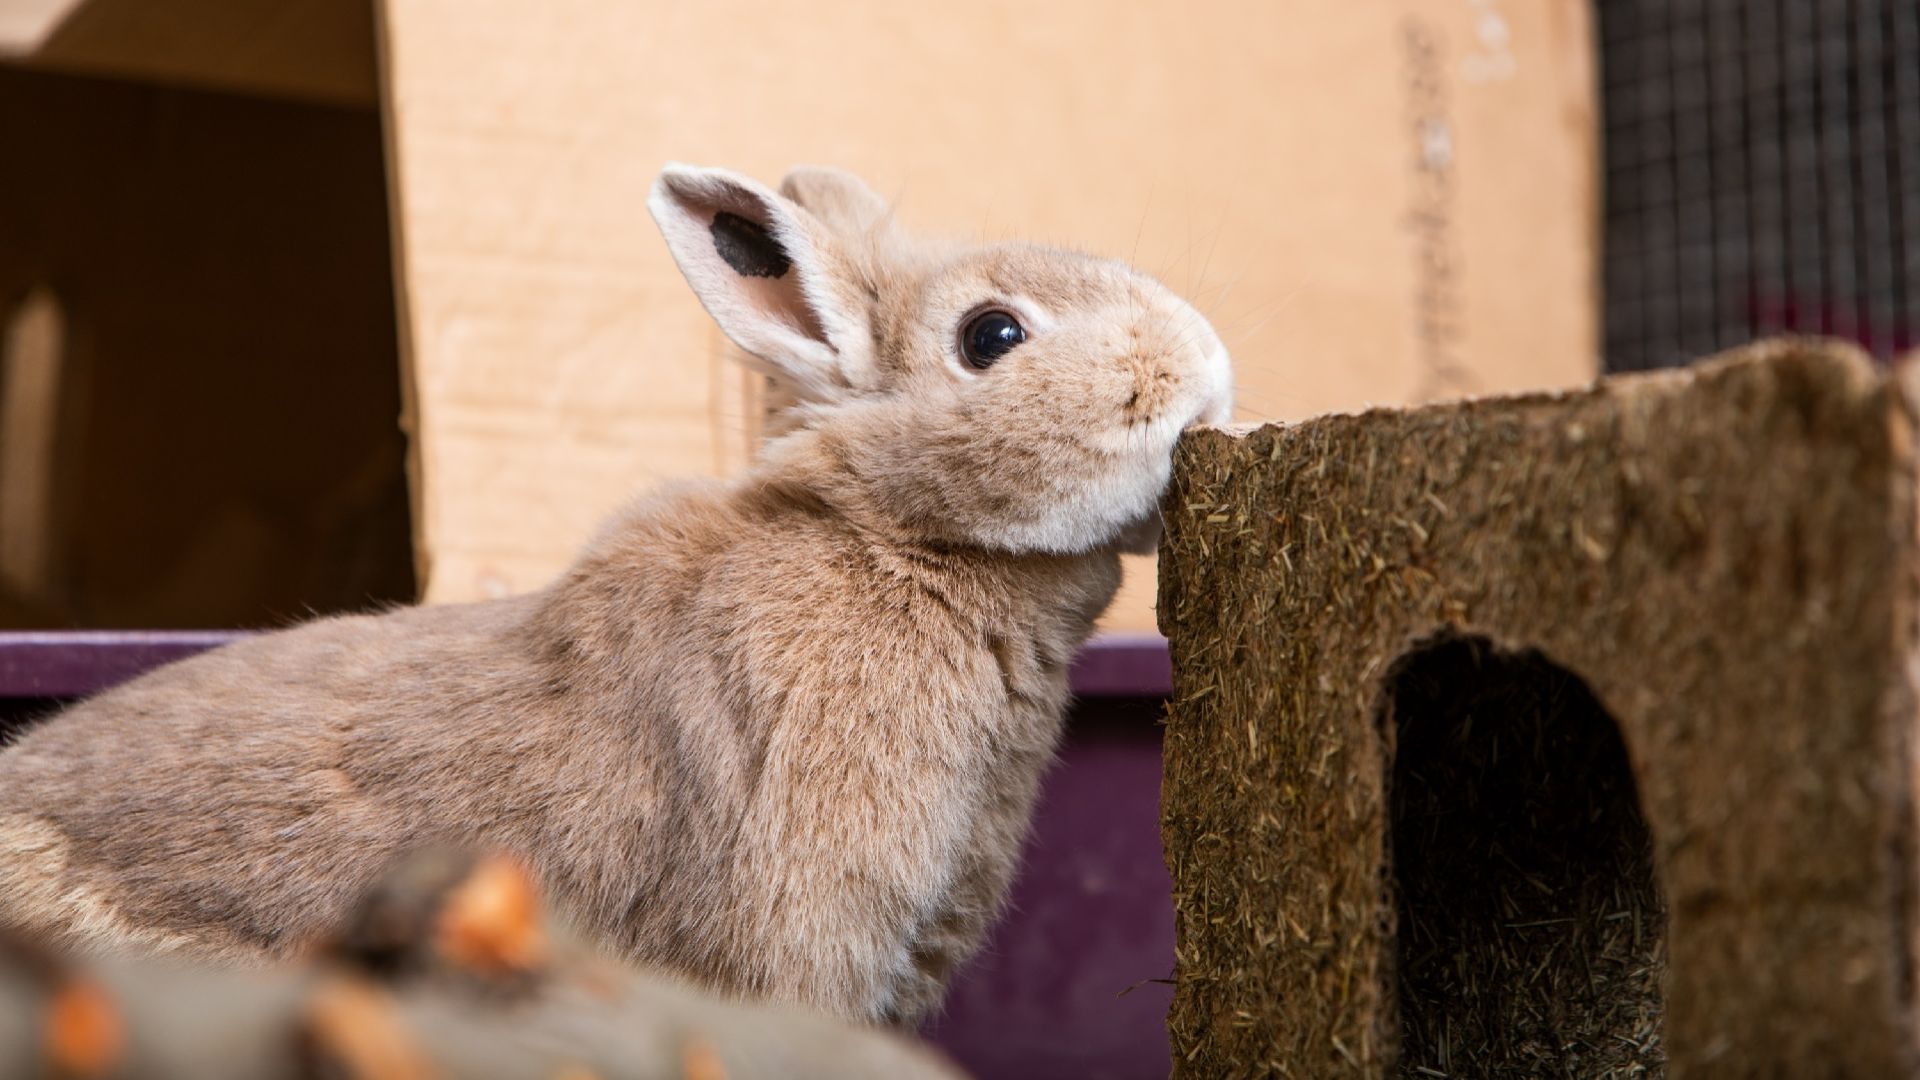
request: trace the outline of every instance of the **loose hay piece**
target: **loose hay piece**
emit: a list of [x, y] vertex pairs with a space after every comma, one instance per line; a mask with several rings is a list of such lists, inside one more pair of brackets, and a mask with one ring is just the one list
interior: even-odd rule
[[1193, 1075], [1843, 1075], [1900, 1076], [1915, 1071], [1913, 804], [1915, 476], [1912, 397], [1850, 351], [1778, 342], [1685, 372], [1610, 381], [1587, 391], [1331, 418], [1239, 434], [1202, 432], [1182, 443], [1170, 498], [1159, 611], [1175, 660], [1162, 815], [1178, 910], [1178, 988], [1169, 1020], [1177, 1069]]

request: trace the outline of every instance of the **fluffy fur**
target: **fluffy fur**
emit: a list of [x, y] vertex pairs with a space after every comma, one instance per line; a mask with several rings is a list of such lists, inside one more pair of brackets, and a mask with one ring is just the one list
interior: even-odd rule
[[[649, 204], [685, 274], [722, 327], [783, 383], [793, 408], [759, 465], [739, 480], [660, 491], [616, 518], [563, 577], [539, 593], [501, 601], [322, 619], [180, 662], [65, 711], [0, 753], [0, 917], [73, 942], [250, 960], [288, 955], [325, 930], [397, 854], [427, 842], [505, 849], [530, 862], [572, 924], [627, 955], [738, 993], [810, 1003], [845, 1016], [910, 1023], [932, 1009], [1001, 906], [1061, 724], [1069, 662], [1118, 585], [1118, 548], [1148, 539], [1176, 437], [1190, 423], [1225, 419], [1230, 384], [1224, 348], [1202, 318], [1156, 283], [1114, 262], [1034, 246], [946, 247], [904, 236], [865, 185], [832, 170], [798, 170], [777, 194], [731, 172], [674, 166], [664, 173]], [[793, 263], [780, 279], [741, 277], [716, 255], [709, 224], [720, 210], [760, 223]], [[987, 304], [1017, 313], [1030, 337], [989, 370], [973, 371], [958, 354], [959, 326]]]

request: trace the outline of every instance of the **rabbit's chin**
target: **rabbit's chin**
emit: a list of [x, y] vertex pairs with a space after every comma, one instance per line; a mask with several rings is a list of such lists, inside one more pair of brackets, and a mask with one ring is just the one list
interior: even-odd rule
[[1154, 554], [1157, 550], [1162, 531], [1162, 524], [1160, 514], [1156, 511], [1123, 528], [1118, 536], [1115, 545], [1122, 553], [1140, 555]]

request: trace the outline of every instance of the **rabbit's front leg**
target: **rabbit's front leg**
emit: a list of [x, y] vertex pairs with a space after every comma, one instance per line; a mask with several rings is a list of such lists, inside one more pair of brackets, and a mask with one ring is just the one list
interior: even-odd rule
[[1004, 908], [1028, 834], [1041, 771], [1049, 753], [1037, 747], [1029, 753], [995, 765], [989, 789], [980, 796], [984, 804], [964, 837], [964, 846], [953, 881], [937, 910], [914, 929], [909, 949], [910, 965], [900, 973], [892, 996], [895, 1021], [911, 1026], [938, 1008], [944, 1000], [954, 973], [980, 950], [987, 933]]
[[802, 1002], [854, 1019], [897, 1022], [909, 1004], [915, 1017], [930, 1004], [915, 994], [912, 1003], [899, 1000], [903, 974], [911, 971], [914, 932], [947, 905], [972, 801], [952, 791], [952, 768], [910, 751], [900, 757], [873, 749], [849, 754], [818, 736], [802, 734], [771, 742], [758, 800], [748, 811], [734, 865], [733, 938], [739, 951], [731, 966], [742, 972], [748, 989], [776, 999]]

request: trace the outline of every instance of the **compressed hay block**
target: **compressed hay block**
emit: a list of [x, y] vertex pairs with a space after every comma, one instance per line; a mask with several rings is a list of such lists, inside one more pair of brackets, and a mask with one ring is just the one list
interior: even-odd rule
[[1910, 1075], [1914, 1070], [1915, 413], [1910, 392], [1850, 351], [1789, 341], [1756, 347], [1685, 372], [1620, 379], [1583, 391], [1335, 417], [1238, 433], [1203, 431], [1182, 442], [1168, 503], [1159, 611], [1176, 671], [1166, 744], [1163, 827], [1178, 912], [1177, 990], [1169, 1020], [1177, 1069], [1191, 1075], [1629, 1075]]

